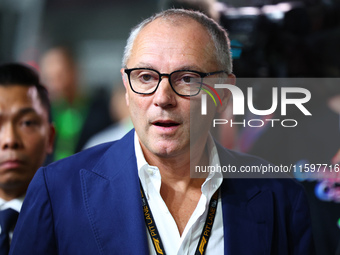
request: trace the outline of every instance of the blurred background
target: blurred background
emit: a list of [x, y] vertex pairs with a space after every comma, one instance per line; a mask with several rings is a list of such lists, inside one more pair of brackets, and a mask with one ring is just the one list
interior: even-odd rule
[[113, 0], [99, 0], [95, 1], [87, 0], [0, 0], [0, 62], [21, 61], [32, 64], [37, 67], [44, 52], [55, 46], [66, 46], [71, 49], [79, 69], [79, 77], [83, 90], [89, 90], [99, 86], [111, 88], [113, 81], [120, 79], [120, 64], [124, 45], [131, 27], [137, 24], [142, 18], [150, 15], [158, 9], [157, 1], [145, 1], [127, 0], [123, 1]]
[[235, 72], [238, 77], [274, 77], [309, 76], [313, 77], [332, 76], [339, 76], [339, 72], [340, 4], [338, 0], [305, 0], [292, 2], [273, 0], [231, 0], [217, 1], [209, 0], [205, 1], [129, 0], [121, 1], [113, 0], [0, 0], [0, 62], [23, 61], [39, 67], [40, 56], [48, 49], [58, 45], [63, 45], [72, 49], [79, 67], [80, 81], [84, 90], [89, 90], [99, 86], [111, 88], [112, 82], [119, 79], [119, 68], [125, 41], [131, 28], [144, 18], [159, 10], [174, 6], [184, 6], [189, 2], [208, 12], [228, 30], [233, 41], [235, 62]]

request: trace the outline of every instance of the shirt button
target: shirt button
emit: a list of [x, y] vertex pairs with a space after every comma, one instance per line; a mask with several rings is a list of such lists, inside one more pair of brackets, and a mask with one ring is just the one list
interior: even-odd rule
[[148, 167], [147, 171], [150, 175], [154, 175], [154, 170], [149, 168]]

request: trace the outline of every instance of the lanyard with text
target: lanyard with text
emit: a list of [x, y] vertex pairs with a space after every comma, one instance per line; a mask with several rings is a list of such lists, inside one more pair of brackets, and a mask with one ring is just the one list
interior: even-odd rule
[[[162, 241], [155, 222], [150, 208], [142, 186], [140, 181], [140, 188], [142, 200], [144, 219], [145, 217], [145, 222], [153, 243], [157, 255], [166, 255]], [[206, 249], [210, 236], [216, 213], [217, 205], [218, 204], [219, 188], [214, 194], [211, 199], [209, 205], [209, 209], [206, 221], [201, 235], [198, 244], [195, 255], [202, 255], [205, 253]]]

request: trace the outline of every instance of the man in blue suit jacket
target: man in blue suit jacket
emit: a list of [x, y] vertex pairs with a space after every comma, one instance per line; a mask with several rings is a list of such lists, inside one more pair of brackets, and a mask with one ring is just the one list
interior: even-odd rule
[[200, 95], [203, 85], [209, 85], [208, 76], [217, 77], [229, 82], [233, 81], [229, 44], [226, 34], [217, 24], [200, 13], [175, 9], [162, 12], [142, 22], [131, 32], [124, 54], [122, 74], [126, 92], [126, 99], [135, 129], [118, 141], [95, 147], [40, 169], [31, 184], [16, 227], [10, 254], [154, 254], [308, 254], [313, 254], [310, 220], [308, 207], [302, 188], [291, 179], [224, 179], [221, 173], [213, 171], [192, 178], [189, 172], [197, 166], [232, 166], [237, 167], [267, 164], [264, 160], [224, 149], [211, 138], [209, 130], [215, 112], [223, 111], [230, 95], [226, 90], [218, 91], [222, 104], [215, 107], [208, 102], [209, 114], [202, 117]]

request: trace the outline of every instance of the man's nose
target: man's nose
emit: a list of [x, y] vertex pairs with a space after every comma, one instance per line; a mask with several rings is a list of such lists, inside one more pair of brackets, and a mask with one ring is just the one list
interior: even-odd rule
[[163, 108], [166, 108], [173, 107], [177, 104], [176, 97], [177, 96], [175, 92], [173, 90], [170, 84], [168, 76], [162, 76], [162, 78], [154, 95], [154, 104]]
[[12, 124], [8, 124], [0, 127], [0, 148], [3, 149], [16, 149], [20, 148], [21, 144], [21, 140], [17, 130], [15, 128]]

